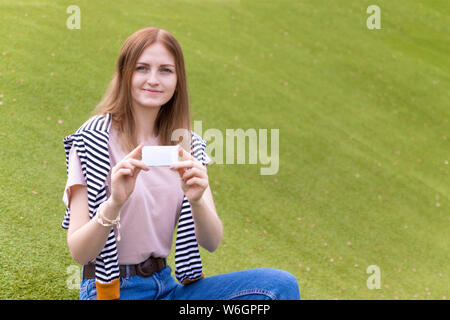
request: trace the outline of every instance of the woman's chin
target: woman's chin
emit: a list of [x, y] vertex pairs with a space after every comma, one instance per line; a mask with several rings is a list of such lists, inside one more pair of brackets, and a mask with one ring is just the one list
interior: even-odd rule
[[162, 101], [156, 101], [154, 100], [150, 101], [146, 99], [147, 100], [144, 100], [138, 101], [138, 104], [143, 107], [146, 108], [158, 108], [162, 105], [163, 105]]

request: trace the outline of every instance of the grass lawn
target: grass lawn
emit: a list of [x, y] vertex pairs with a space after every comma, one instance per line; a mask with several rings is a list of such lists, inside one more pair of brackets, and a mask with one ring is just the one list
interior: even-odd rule
[[[197, 0], [112, 2], [108, 1], [0, 1], [0, 299], [77, 299], [78, 291], [67, 286], [74, 264], [66, 245], [66, 232], [60, 226], [64, 213], [62, 195], [66, 180], [63, 137], [73, 132], [84, 122], [103, 95], [112, 76], [119, 51], [125, 39], [136, 30], [149, 26], [164, 28], [173, 33], [183, 48], [186, 63], [193, 121], [202, 121], [202, 129], [217, 128], [225, 135], [226, 129], [279, 129], [279, 172], [274, 175], [260, 175], [261, 164], [214, 164], [207, 169], [217, 209], [225, 230], [222, 244], [215, 253], [202, 252], [205, 274], [211, 275], [258, 267], [281, 268], [298, 277], [302, 299], [448, 299], [450, 295], [450, 174], [450, 59], [450, 3], [445, 0], [422, 1], [412, 0], [343, 1]], [[366, 7], [375, 3], [381, 8], [381, 30], [368, 30]], [[81, 29], [68, 30], [66, 8], [73, 3], [81, 8]], [[366, 283], [370, 275], [366, 271], [373, 264], [381, 270], [381, 288], [370, 290]]]

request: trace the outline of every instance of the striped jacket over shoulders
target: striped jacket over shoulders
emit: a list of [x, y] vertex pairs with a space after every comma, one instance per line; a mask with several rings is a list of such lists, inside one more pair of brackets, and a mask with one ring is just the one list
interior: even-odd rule
[[[97, 210], [100, 204], [107, 200], [106, 185], [106, 178], [111, 168], [108, 149], [109, 133], [112, 121], [112, 114], [103, 114], [92, 117], [87, 121], [74, 133], [64, 138], [64, 143], [66, 158], [67, 172], [68, 174], [69, 157], [70, 149], [74, 146], [81, 162], [81, 167], [87, 186], [89, 213], [91, 219], [96, 216]], [[190, 204], [186, 196], [184, 196], [179, 218], [175, 248], [175, 276], [180, 283], [187, 284], [203, 277], [201, 260], [197, 243]], [[118, 255], [114, 230], [111, 229], [105, 245], [95, 261], [95, 270], [97, 293], [98, 299], [116, 299], [120, 297]], [[191, 144], [191, 154], [205, 166], [207, 157], [205, 152], [206, 142], [198, 135], [191, 131], [192, 135]], [[62, 226], [63, 228], [68, 229], [70, 220], [70, 211], [67, 207]]]

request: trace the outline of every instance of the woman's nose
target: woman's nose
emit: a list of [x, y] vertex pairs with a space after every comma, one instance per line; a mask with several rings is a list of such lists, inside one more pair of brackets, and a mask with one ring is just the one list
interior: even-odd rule
[[147, 83], [151, 85], [153, 84], [153, 85], [155, 84], [159, 84], [159, 79], [156, 71], [152, 71], [148, 73]]

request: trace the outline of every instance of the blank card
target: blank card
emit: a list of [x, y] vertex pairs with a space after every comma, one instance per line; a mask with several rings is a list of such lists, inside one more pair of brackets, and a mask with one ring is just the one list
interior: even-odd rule
[[148, 166], [169, 166], [173, 164], [178, 161], [178, 154], [179, 146], [144, 146], [142, 150], [142, 161]]

